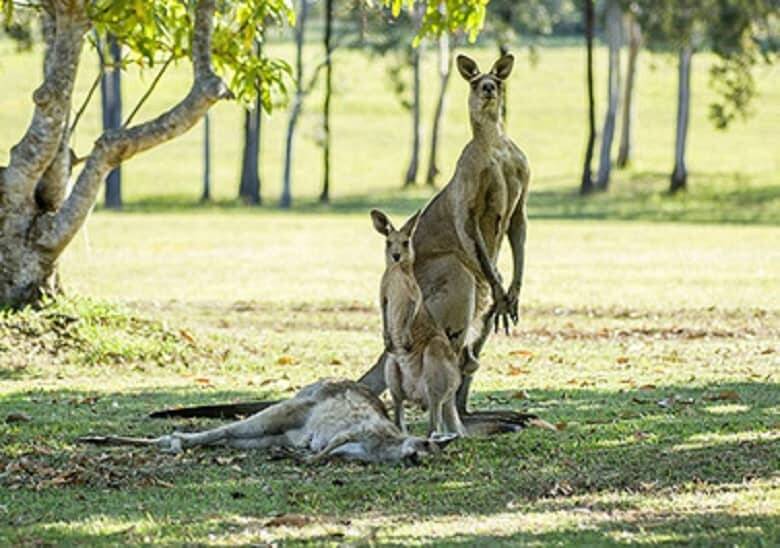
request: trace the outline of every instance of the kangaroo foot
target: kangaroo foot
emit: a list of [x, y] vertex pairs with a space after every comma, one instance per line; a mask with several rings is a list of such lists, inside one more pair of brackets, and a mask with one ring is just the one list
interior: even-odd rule
[[460, 368], [462, 374], [467, 375], [472, 375], [476, 372], [480, 365], [479, 361], [475, 356], [471, 347], [467, 346], [462, 349]]

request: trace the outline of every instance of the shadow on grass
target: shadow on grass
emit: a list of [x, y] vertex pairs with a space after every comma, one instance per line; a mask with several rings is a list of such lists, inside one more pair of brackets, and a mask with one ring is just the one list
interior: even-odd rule
[[[772, 433], [780, 385], [770, 382], [741, 382], [696, 386], [659, 386], [655, 392], [641, 391], [641, 404], [634, 401], [636, 394], [585, 389], [533, 391], [529, 400], [513, 400], [508, 392], [475, 393], [474, 408], [512, 407], [531, 410], [550, 421], [567, 425], [557, 432], [536, 429], [497, 438], [461, 440], [439, 458], [416, 468], [335, 463], [311, 467], [290, 461], [275, 462], [263, 453], [242, 453], [223, 448], [188, 452], [184, 457], [158, 456], [153, 449], [97, 448], [71, 445], [74, 438], [88, 434], [156, 435], [176, 429], [193, 430], [211, 426], [218, 421], [152, 421], [144, 418], [149, 411], [174, 404], [188, 405], [262, 398], [271, 395], [248, 392], [174, 390], [108, 394], [61, 391], [17, 393], [0, 398], [0, 415], [20, 411], [32, 416], [33, 422], [0, 426], [0, 468], [27, 455], [32, 470], [70, 470], [76, 465], [84, 470], [79, 483], [66, 482], [58, 487], [20, 484], [9, 490], [2, 524], [20, 526], [4, 533], [12, 543], [38, 538], [60, 541], [89, 542], [102, 538], [83, 523], [92, 519], [133, 522], [149, 515], [165, 517], [150, 525], [152, 536], [170, 534], [185, 523], [189, 536], [202, 529], [198, 523], [213, 520], [202, 533], [231, 530], [235, 516], [267, 516], [282, 512], [342, 518], [368, 514], [375, 517], [412, 516], [424, 518], [462, 514], [486, 516], [506, 514], [510, 504], [539, 512], [570, 509], [574, 497], [594, 498], [615, 493], [641, 497], [667, 497], [680, 491], [710, 493], [715, 489], [776, 477], [780, 446]], [[702, 542], [713, 532], [705, 526], [707, 515], [694, 513], [684, 518], [659, 516], [641, 524], [626, 523], [664, 536], [676, 532], [671, 542]], [[548, 534], [517, 533], [504, 541], [576, 541], [582, 533], [566, 524]], [[588, 534], [595, 543], [609, 542], [622, 528], [619, 516], [595, 524]], [[694, 399], [696, 403], [663, 408], [655, 402], [668, 395]], [[108, 486], [100, 480], [107, 454], [119, 459]], [[133, 466], [146, 461], [152, 482], [138, 486]], [[492, 537], [473, 536], [448, 539], [463, 544], [486, 542]], [[709, 401], [708, 396], [734, 392], [740, 401]], [[755, 537], [752, 529], [735, 537], [748, 542]], [[724, 514], [722, 522], [736, 526], [739, 518]], [[82, 523], [78, 530], [61, 526], [70, 520]], [[622, 509], [616, 506], [600, 510], [610, 512]], [[768, 524], [756, 517], [759, 529]], [[122, 454], [132, 455], [122, 465]]]

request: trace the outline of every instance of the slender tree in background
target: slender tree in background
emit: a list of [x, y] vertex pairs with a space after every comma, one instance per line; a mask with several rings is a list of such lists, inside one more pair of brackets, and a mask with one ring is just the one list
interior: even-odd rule
[[624, 27], [628, 44], [628, 55], [622, 107], [622, 123], [618, 156], [615, 167], [624, 168], [631, 162], [632, 144], [632, 133], [635, 115], [635, 95], [637, 64], [638, 56], [642, 42], [641, 28], [633, 11], [635, 4], [624, 13]]
[[[254, 108], [244, 108], [244, 145], [242, 155], [241, 177], [239, 188], [239, 199], [246, 205], [260, 205], [262, 201], [261, 190], [260, 160], [262, 112], [262, 105], [259, 94], [254, 103]], [[258, 55], [262, 55], [262, 37], [255, 42]]]
[[[121, 62], [121, 47], [113, 35], [109, 34], [106, 38], [104, 51], [102, 41], [98, 40], [98, 54], [102, 75], [100, 84], [101, 96], [102, 124], [104, 131], [119, 129], [122, 125]], [[111, 209], [121, 209], [122, 205], [121, 182], [121, 165], [109, 171], [105, 181], [105, 207]]]
[[322, 203], [329, 203], [330, 199], [331, 153], [330, 107], [332, 92], [332, 74], [333, 66], [332, 57], [333, 51], [332, 32], [334, 0], [325, 0], [325, 7], [324, 11], [325, 23], [324, 41], [325, 57], [325, 87], [323, 109], [323, 179], [322, 191], [318, 200]]
[[675, 137], [674, 167], [671, 178], [670, 192], [674, 193], [687, 187], [687, 169], [685, 157], [690, 111], [691, 85], [690, 87], [693, 46], [685, 43], [680, 49], [678, 55], [678, 92]]
[[211, 186], [212, 186], [211, 159], [211, 126], [209, 113], [206, 113], [203, 119], [204, 134], [203, 141], [203, 185], [201, 197], [201, 202], [210, 202], [212, 197]]
[[[409, 162], [404, 179], [404, 187], [416, 184], [418, 170], [422, 137], [421, 112], [422, 107], [421, 102], [421, 59], [422, 51], [419, 45], [411, 48], [410, 55], [410, 62], [412, 69], [412, 101], [411, 105], [412, 121], [412, 148]], [[421, 2], [416, 2], [413, 8], [413, 14], [414, 28], [419, 29], [425, 7]]]
[[294, 141], [295, 130], [303, 107], [303, 102], [306, 94], [304, 88], [303, 72], [304, 68], [303, 59], [303, 51], [306, 25], [309, 9], [308, 0], [300, 0], [296, 18], [295, 37], [296, 50], [295, 59], [295, 93], [289, 116], [285, 144], [285, 151], [282, 192], [279, 204], [281, 208], [289, 208], [292, 203], [291, 184]]
[[607, 0], [606, 11], [606, 32], [609, 50], [607, 106], [601, 138], [601, 146], [599, 160], [599, 167], [596, 180], [596, 188], [604, 192], [608, 189], [611, 171], [611, 153], [615, 130], [620, 94], [621, 77], [620, 72], [620, 51], [622, 40], [622, 10], [618, 0]]
[[588, 104], [589, 132], [584, 161], [583, 171], [580, 189], [581, 194], [588, 194], [594, 190], [594, 186], [592, 178], [592, 161], [595, 141], [596, 137], [595, 120], [595, 106], [594, 89], [593, 66], [593, 42], [595, 21], [594, 6], [593, 0], [584, 0], [585, 31], [586, 45], [586, 59]]
[[437, 164], [440, 135], [442, 130], [448, 86], [449, 83], [453, 59], [453, 54], [450, 44], [451, 36], [447, 33], [442, 33], [438, 41], [438, 61], [440, 86], [432, 126], [430, 144], [430, 149], [428, 167], [426, 177], [426, 184], [433, 186], [440, 171]]

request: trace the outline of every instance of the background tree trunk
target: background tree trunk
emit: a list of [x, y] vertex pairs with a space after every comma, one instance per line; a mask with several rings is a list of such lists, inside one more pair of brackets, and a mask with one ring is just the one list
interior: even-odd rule
[[450, 77], [453, 58], [452, 51], [450, 47], [450, 38], [449, 34], [445, 32], [439, 38], [438, 58], [439, 64], [440, 86], [432, 127], [431, 135], [429, 161], [426, 177], [426, 184], [433, 186], [436, 178], [440, 171], [437, 164], [437, 160], [439, 144], [439, 139], [443, 122], [447, 91]]
[[259, 159], [261, 138], [262, 106], [259, 98], [257, 98], [254, 109], [246, 109], [244, 123], [244, 144], [242, 160], [242, 171], [239, 190], [239, 197], [246, 205], [260, 205], [262, 201], [261, 194], [261, 180], [259, 166]]
[[291, 185], [294, 136], [296, 127], [301, 111], [304, 97], [303, 82], [303, 52], [306, 20], [308, 15], [308, 0], [300, 0], [300, 5], [297, 16], [295, 33], [296, 55], [295, 95], [288, 122], [285, 144], [285, 155], [281, 197], [279, 204], [281, 208], [289, 208], [292, 204]]
[[614, 136], [620, 93], [620, 51], [622, 39], [622, 12], [618, 0], [608, 0], [606, 15], [606, 28], [609, 51], [608, 88], [607, 98], [608, 102], [602, 134], [600, 156], [596, 184], [597, 189], [604, 191], [608, 189], [611, 170], [611, 150]]
[[[121, 61], [121, 48], [114, 36], [108, 34], [106, 48], [108, 55], [108, 63], [105, 62], [104, 53], [99, 56], [101, 64], [102, 74], [100, 89], [101, 93], [102, 117], [104, 130], [119, 129], [122, 125], [121, 76], [119, 65]], [[111, 171], [106, 178], [105, 191], [105, 207], [111, 209], [121, 209], [122, 205], [121, 184], [121, 165]], [[114, 68], [106, 68], [106, 64], [111, 64]]]
[[320, 203], [329, 203], [330, 199], [330, 162], [331, 158], [330, 141], [330, 106], [332, 91], [332, 33], [333, 11], [333, 0], [326, 0], [325, 5], [325, 21], [324, 44], [326, 58], [325, 65], [326, 74], [325, 83], [325, 94], [323, 108], [323, 184], [321, 193], [319, 199]]
[[632, 142], [632, 129], [635, 114], [634, 92], [636, 80], [637, 60], [642, 40], [641, 29], [633, 13], [629, 11], [625, 13], [625, 26], [628, 36], [628, 56], [622, 108], [622, 124], [618, 157], [615, 165], [619, 168], [624, 168], [631, 162]]
[[689, 118], [691, 65], [693, 49], [690, 45], [686, 45], [679, 51], [678, 78], [678, 98], [676, 128], [675, 155], [675, 163], [673, 172], [671, 176], [670, 192], [674, 193], [687, 188], [687, 169], [685, 160], [686, 144]]
[[211, 138], [210, 117], [208, 113], [203, 118], [204, 135], [203, 146], [203, 188], [201, 198], [201, 202], [210, 202], [212, 197], [211, 192]]
[[414, 185], [416, 181], [419, 164], [419, 156], [421, 144], [421, 90], [420, 67], [421, 56], [420, 47], [412, 49], [411, 56], [411, 61], [413, 76], [413, 97], [411, 113], [412, 113], [412, 148], [410, 160], [406, 173], [404, 181], [404, 186]]
[[595, 109], [593, 67], [593, 41], [595, 21], [594, 8], [594, 4], [593, 0], [585, 0], [585, 28], [587, 64], [587, 82], [589, 126], [589, 133], [584, 161], [583, 171], [580, 189], [580, 194], [587, 194], [593, 191], [592, 170], [591, 166], [596, 135], [595, 122]]

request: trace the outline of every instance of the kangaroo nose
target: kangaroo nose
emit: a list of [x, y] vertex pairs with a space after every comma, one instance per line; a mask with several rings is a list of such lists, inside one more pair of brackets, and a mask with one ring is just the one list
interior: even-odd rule
[[493, 96], [496, 90], [496, 85], [491, 82], [485, 82], [483, 86], [483, 90], [486, 95], [489, 96]]
[[393, 253], [392, 256], [394, 260], [394, 261], [398, 262], [400, 259], [400, 253]]

